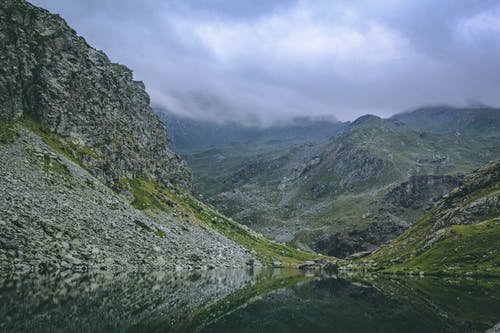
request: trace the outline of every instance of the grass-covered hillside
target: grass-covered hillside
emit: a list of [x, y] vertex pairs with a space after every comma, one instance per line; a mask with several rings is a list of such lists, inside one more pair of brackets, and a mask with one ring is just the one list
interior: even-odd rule
[[500, 137], [491, 134], [491, 129], [499, 125], [500, 113], [499, 109], [449, 109], [436, 126], [418, 127], [430, 118], [428, 109], [418, 110], [412, 113], [408, 126], [404, 121], [410, 116], [405, 114], [387, 119], [371, 116], [364, 116], [349, 124], [340, 133], [332, 128], [332, 138], [327, 142], [293, 142], [285, 140], [234, 143], [185, 156], [193, 174], [196, 191], [216, 207], [236, 221], [249, 226], [269, 236], [295, 245], [338, 256], [374, 248], [398, 235], [430, 209], [439, 198], [459, 184], [464, 174], [483, 164], [500, 157]]
[[423, 217], [402, 235], [376, 253], [361, 261], [371, 264], [376, 263], [375, 267], [386, 272], [421, 272], [439, 274], [500, 275], [500, 159], [477, 170], [465, 177], [463, 184], [444, 197], [434, 209]]

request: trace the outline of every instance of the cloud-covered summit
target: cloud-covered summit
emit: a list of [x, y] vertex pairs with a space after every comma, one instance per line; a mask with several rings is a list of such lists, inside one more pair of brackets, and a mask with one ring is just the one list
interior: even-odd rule
[[333, 115], [342, 120], [351, 120], [362, 114], [371, 113], [383, 116], [425, 104], [446, 104], [461, 105], [474, 101], [499, 106], [500, 99], [500, 4], [496, 1], [441, 0], [420, 0], [398, 1], [393, 0], [331, 1], [235, 1], [231, 0], [185, 1], [86, 0], [74, 1], [32, 0], [31, 2], [61, 15], [94, 46], [105, 51], [111, 59], [133, 68], [137, 79], [144, 80], [154, 104], [179, 114], [221, 122], [227, 120], [264, 124], [310, 115]]

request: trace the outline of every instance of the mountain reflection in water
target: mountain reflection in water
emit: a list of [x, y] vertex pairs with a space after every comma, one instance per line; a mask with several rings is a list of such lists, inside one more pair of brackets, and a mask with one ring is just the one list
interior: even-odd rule
[[500, 281], [491, 279], [481, 280], [446, 278], [375, 277], [371, 276], [359, 278], [330, 276], [283, 269], [244, 269], [240, 270], [218, 270], [194, 272], [139, 272], [42, 275], [28, 274], [24, 275], [0, 274], [0, 332], [274, 332], [484, 332], [500, 321]]

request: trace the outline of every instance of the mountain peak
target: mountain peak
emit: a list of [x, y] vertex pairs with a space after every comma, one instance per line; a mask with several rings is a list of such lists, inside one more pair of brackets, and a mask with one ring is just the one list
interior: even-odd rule
[[383, 119], [375, 115], [369, 114], [368, 114], [360, 117], [353, 121], [352, 124], [354, 126], [358, 126], [364, 124], [381, 124], [383, 123]]

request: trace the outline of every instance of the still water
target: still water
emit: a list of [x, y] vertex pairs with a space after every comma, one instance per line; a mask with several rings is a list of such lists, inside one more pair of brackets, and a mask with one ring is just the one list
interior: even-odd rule
[[216, 270], [200, 272], [144, 272], [41, 275], [0, 275], [0, 332], [253, 332], [478, 332], [484, 332], [493, 328], [500, 320], [500, 281], [492, 279], [460, 279], [452, 278], [367, 276], [359, 277], [341, 277], [316, 273], [306, 273], [296, 270], [248, 270]]

